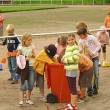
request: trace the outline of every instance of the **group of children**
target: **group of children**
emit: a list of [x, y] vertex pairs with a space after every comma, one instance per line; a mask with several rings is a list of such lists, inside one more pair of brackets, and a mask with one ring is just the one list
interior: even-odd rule
[[[35, 47], [32, 43], [32, 38], [31, 34], [25, 32], [22, 36], [21, 41], [16, 37], [11, 37], [5, 38], [1, 44], [3, 45], [7, 45], [8, 53], [7, 52], [9, 70], [11, 74], [11, 78], [7, 79], [12, 81], [11, 84], [15, 84], [19, 83], [15, 76], [16, 72], [20, 75], [21, 79], [20, 90], [20, 100], [19, 104], [22, 105], [24, 104], [24, 93], [26, 93], [26, 103], [33, 105], [34, 103], [31, 99], [31, 93], [33, 89], [34, 85], [35, 80], [36, 82], [36, 87], [39, 87], [41, 96], [40, 99], [41, 101], [46, 102], [46, 98], [44, 96], [44, 77], [45, 67], [46, 63], [63, 63], [64, 65], [64, 69], [66, 69], [66, 75], [68, 83], [71, 93], [71, 101], [70, 103], [66, 105], [65, 110], [77, 110], [77, 103], [80, 103], [85, 102], [86, 98], [86, 87], [88, 90], [87, 89], [88, 96], [92, 96], [94, 94], [98, 94], [98, 90], [99, 86], [98, 81], [99, 83], [99, 66], [98, 68], [99, 61], [99, 57], [98, 51], [99, 53], [102, 46], [103, 52], [104, 53], [106, 52], [106, 40], [109, 39], [108, 34], [106, 31], [105, 27], [101, 27], [99, 32], [97, 34], [97, 38], [89, 33], [87, 26], [84, 22], [78, 22], [76, 25], [77, 30], [77, 34], [79, 37], [78, 44], [76, 41], [74, 33], [68, 34], [68, 36], [62, 36], [58, 37], [57, 44], [51, 44], [47, 46], [45, 46], [36, 56], [35, 51]], [[16, 61], [16, 55], [18, 58], [21, 54], [22, 55], [24, 56], [26, 62], [24, 68], [22, 69], [20, 68], [18, 63]], [[6, 29], [8, 36], [13, 36], [15, 35], [14, 30], [14, 26], [11, 24], [9, 24]], [[77, 78], [79, 75], [79, 79], [78, 83], [81, 95], [78, 99], [77, 95]], [[104, 54], [104, 62], [106, 59], [106, 55]], [[22, 65], [23, 61], [19, 61], [20, 65]], [[24, 75], [23, 73], [28, 73]], [[93, 83], [92, 85], [92, 81], [93, 79]]]

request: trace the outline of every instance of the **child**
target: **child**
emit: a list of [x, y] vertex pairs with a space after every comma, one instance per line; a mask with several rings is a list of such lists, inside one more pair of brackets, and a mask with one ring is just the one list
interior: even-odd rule
[[81, 27], [83, 28], [81, 28], [77, 31], [77, 35], [78, 34], [80, 38], [78, 44], [79, 48], [79, 52], [84, 54], [90, 58], [93, 62], [94, 68], [94, 80], [93, 89], [92, 87], [88, 88], [88, 96], [92, 96], [94, 94], [98, 94], [98, 89], [97, 91], [98, 87], [99, 73], [98, 61], [99, 62], [98, 56], [98, 52], [101, 47], [101, 46], [97, 38], [92, 35], [89, 35], [87, 32], [87, 28]]
[[45, 49], [41, 50], [41, 52], [36, 56], [34, 60], [33, 67], [36, 73], [36, 79], [35, 77], [36, 81], [36, 87], [39, 87], [41, 96], [40, 95], [40, 100], [44, 102], [46, 102], [46, 100], [44, 96], [44, 77], [45, 67], [46, 63], [54, 63], [54, 62], [58, 63], [57, 59], [54, 57], [57, 51], [57, 47], [56, 49], [55, 45], [51, 44], [49, 45], [43, 48]]
[[[32, 44], [32, 38], [31, 34], [27, 33], [24, 33], [22, 37], [22, 44], [18, 47], [18, 51], [17, 55], [19, 56], [20, 55], [24, 55], [25, 57], [26, 62], [26, 66], [24, 70], [21, 69], [21, 71], [17, 73], [19, 73], [21, 77], [20, 93], [20, 100], [19, 105], [23, 105], [24, 101], [24, 93], [26, 90], [26, 97], [27, 95], [26, 103], [29, 104], [33, 105], [34, 104], [30, 99], [31, 93], [33, 89], [34, 83], [35, 71], [34, 73], [33, 66], [33, 58], [35, 58], [34, 46]], [[24, 74], [26, 74], [28, 75], [24, 77]]]
[[67, 44], [67, 37], [65, 36], [59, 36], [57, 40], [57, 44], [55, 44], [56, 48], [57, 48], [57, 52], [56, 56], [58, 57], [62, 51], [62, 50], [66, 48]]
[[67, 38], [67, 41], [68, 45], [67, 45], [65, 53], [62, 59], [60, 60], [64, 63], [64, 67], [66, 70], [66, 75], [68, 82], [71, 93], [71, 104], [67, 104], [67, 110], [77, 110], [77, 92], [76, 83], [76, 79], [78, 75], [78, 65], [79, 53], [77, 44], [75, 39], [75, 35], [72, 33], [73, 34], [69, 34]]
[[106, 28], [108, 28], [109, 30], [107, 30], [109, 34], [109, 36], [110, 38], [110, 12], [108, 12], [106, 17], [105, 18], [104, 23]]
[[[101, 30], [97, 32], [97, 38], [98, 40], [101, 44], [101, 46], [103, 54], [103, 64], [106, 60], [106, 41], [109, 41], [109, 34], [106, 30], [105, 26], [101, 26], [100, 29]], [[100, 55], [101, 49], [99, 51], [99, 58], [100, 60]], [[99, 64], [100, 66], [100, 62], [99, 60]]]
[[83, 27], [85, 27], [87, 30], [88, 34], [90, 34], [87, 26], [85, 22], [83, 21], [78, 21], [76, 24], [76, 28], [77, 30]]
[[85, 95], [86, 97], [86, 87], [88, 87], [88, 88], [92, 86], [92, 82], [93, 72], [93, 62], [86, 56], [82, 54], [80, 54], [79, 57], [78, 65], [79, 67], [79, 73], [80, 71], [79, 78], [79, 83], [80, 91], [81, 93], [80, 98], [79, 98], [77, 103], [81, 103], [85, 102], [86, 98]]
[[2, 13], [1, 9], [0, 12], [0, 36], [3, 36], [3, 28], [4, 16]]
[[[16, 67], [17, 69], [16, 60], [17, 48], [20, 43], [19, 39], [16, 37], [8, 37], [10, 38], [5, 38], [5, 39], [2, 43], [2, 45], [7, 45], [7, 51], [8, 49], [7, 55], [8, 59], [7, 57], [8, 61], [8, 67], [11, 74], [11, 78], [7, 79], [10, 81], [12, 81], [11, 84], [15, 84], [19, 82], [18, 81], [15, 75], [16, 75]], [[14, 30], [14, 26], [12, 24], [8, 24], [6, 28], [6, 30], [8, 34], [8, 36], [14, 36], [15, 35]]]

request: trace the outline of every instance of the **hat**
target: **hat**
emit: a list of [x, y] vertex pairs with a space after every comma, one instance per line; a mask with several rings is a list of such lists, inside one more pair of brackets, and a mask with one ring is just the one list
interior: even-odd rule
[[101, 26], [99, 30], [102, 31], [106, 31], [106, 27], [105, 26]]
[[50, 56], [54, 56], [56, 53], [57, 49], [54, 44], [50, 44], [49, 47], [48, 45], [46, 50]]

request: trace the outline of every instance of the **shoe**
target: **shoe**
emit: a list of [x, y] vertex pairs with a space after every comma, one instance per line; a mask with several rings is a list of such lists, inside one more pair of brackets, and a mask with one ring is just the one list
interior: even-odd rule
[[93, 96], [93, 92], [91, 91], [89, 91], [88, 94], [89, 97], [92, 97]]
[[77, 106], [73, 106], [72, 104], [68, 104], [66, 105], [64, 110], [77, 110]]
[[23, 105], [24, 103], [22, 99], [19, 103], [19, 105]]
[[81, 98], [79, 98], [77, 102], [77, 103], [81, 104], [79, 103], [84, 103], [85, 101], [84, 97], [83, 99]]
[[96, 85], [94, 85], [93, 88], [93, 94], [96, 95], [98, 94], [98, 91]]
[[94, 89], [93, 92], [94, 95], [97, 95], [98, 93], [97, 89]]
[[13, 84], [17, 84], [19, 82], [16, 80], [14, 80], [10, 83]]
[[83, 99], [85, 101], [87, 101], [86, 95]]
[[41, 96], [40, 99], [42, 102], [47, 102], [46, 98]]
[[101, 64], [99, 60], [98, 66], [101, 66]]
[[9, 78], [8, 81], [12, 81], [13, 79], [14, 78]]
[[34, 104], [30, 99], [25, 101], [27, 102], [25, 103], [32, 105]]

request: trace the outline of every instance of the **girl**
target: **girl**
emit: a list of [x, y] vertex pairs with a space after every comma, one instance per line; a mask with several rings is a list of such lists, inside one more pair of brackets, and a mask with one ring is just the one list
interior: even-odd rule
[[56, 56], [59, 56], [63, 49], [65, 49], [67, 45], [67, 41], [66, 38], [67, 40], [66, 36], [59, 36], [57, 40], [57, 44], [55, 44], [55, 45], [57, 49], [57, 50]]
[[67, 104], [67, 110], [77, 110], [77, 93], [76, 82], [76, 78], [78, 75], [78, 62], [79, 56], [78, 47], [75, 39], [75, 35], [72, 33], [73, 34], [69, 34], [67, 38], [67, 41], [68, 45], [67, 45], [65, 53], [62, 59], [61, 60], [64, 64], [66, 66], [64, 66], [66, 70], [66, 74], [69, 86], [71, 93], [71, 104]]
[[[30, 104], [34, 104], [30, 99], [32, 89], [33, 91], [34, 81], [34, 74], [35, 74], [32, 65], [33, 67], [33, 58], [35, 57], [34, 46], [32, 44], [32, 38], [31, 34], [27, 33], [25, 33], [22, 37], [22, 44], [18, 47], [18, 51], [17, 55], [21, 55], [21, 54], [25, 56], [26, 61], [26, 65], [25, 70], [21, 70], [20, 73], [21, 78], [20, 93], [20, 100], [22, 100], [18, 103], [21, 105], [23, 105], [24, 101], [24, 93], [26, 90], [27, 100], [26, 98], [26, 103]], [[27, 76], [24, 77], [24, 75], [26, 73], [27, 73]], [[25, 72], [24, 74], [23, 73], [24, 72]]]
[[[103, 62], [102, 64], [103, 66], [106, 61], [106, 41], [109, 41], [109, 34], [106, 30], [106, 27], [105, 26], [101, 26], [99, 30], [96, 35], [97, 35], [97, 38], [98, 40], [101, 44], [101, 46], [103, 54]], [[99, 51], [99, 60], [100, 60], [100, 56], [101, 48]], [[100, 61], [99, 62], [99, 67], [100, 65]]]

